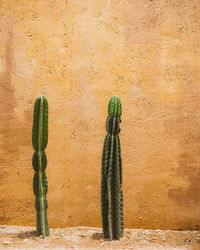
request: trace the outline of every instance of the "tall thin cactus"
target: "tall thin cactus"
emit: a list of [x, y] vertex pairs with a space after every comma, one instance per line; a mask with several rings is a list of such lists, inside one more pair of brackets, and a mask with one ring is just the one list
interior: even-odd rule
[[108, 108], [108, 116], [106, 122], [106, 126], [107, 134], [104, 141], [103, 151], [102, 158], [101, 183], [101, 199], [102, 221], [104, 238], [109, 238], [110, 241], [114, 239], [119, 240], [123, 235], [124, 228], [123, 209], [123, 203], [122, 180], [122, 169], [121, 150], [119, 136], [120, 129], [119, 125], [121, 121], [120, 117], [122, 113], [121, 104], [119, 97], [113, 96], [110, 100]]
[[35, 151], [33, 155], [32, 162], [33, 167], [35, 172], [33, 180], [33, 189], [35, 196], [35, 206], [37, 215], [36, 224], [37, 222], [36, 228], [36, 232], [37, 236], [42, 235], [44, 239], [44, 237], [49, 235], [49, 231], [47, 213], [47, 209], [48, 205], [46, 197], [47, 192], [48, 188], [47, 178], [45, 170], [47, 163], [47, 158], [44, 150], [46, 148], [48, 140], [48, 102], [46, 96], [38, 96], [35, 101], [33, 117], [32, 138], [32, 144]]

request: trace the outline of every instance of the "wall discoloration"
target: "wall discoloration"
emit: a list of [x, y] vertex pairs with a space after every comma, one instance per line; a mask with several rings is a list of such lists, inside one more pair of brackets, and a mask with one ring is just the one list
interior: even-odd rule
[[[14, 94], [14, 89], [11, 82], [12, 80], [12, 75], [14, 70], [13, 57], [13, 39], [14, 39], [12, 30], [8, 29], [7, 38], [5, 41], [5, 62], [4, 66], [5, 68], [0, 74], [0, 83], [1, 115], [1, 152], [8, 152], [1, 155], [1, 159], [0, 178], [1, 187], [7, 185], [7, 181], [10, 177], [10, 175], [14, 166], [14, 160], [18, 152], [18, 146], [16, 143], [15, 138], [16, 131], [14, 127], [15, 114], [14, 109], [16, 105]], [[6, 202], [7, 197], [3, 196], [1, 191], [0, 209], [1, 211], [1, 219], [2, 223], [8, 223], [10, 219], [10, 215], [7, 211]], [[7, 169], [9, 164], [11, 166], [9, 170]]]
[[[199, 102], [199, 84], [194, 84], [192, 88], [188, 85], [187, 90], [187, 95], [181, 103], [177, 110], [177, 115], [175, 120], [171, 124], [173, 128], [174, 133], [171, 133], [171, 137], [176, 137], [178, 134], [179, 142], [179, 152], [177, 156], [177, 163], [178, 167], [176, 173], [180, 179], [176, 186], [176, 188], [174, 187], [169, 190], [169, 197], [175, 201], [180, 207], [180, 209], [183, 209], [187, 211], [185, 214], [187, 218], [181, 219], [184, 226], [184, 228], [200, 228], [198, 223], [200, 212], [199, 214], [200, 191], [200, 172], [199, 168], [200, 158], [200, 140], [199, 142], [200, 134], [200, 128], [199, 123], [200, 115], [198, 111], [200, 107]], [[195, 213], [196, 220], [192, 221], [190, 217], [191, 210], [196, 212]], [[192, 75], [191, 79], [195, 78]]]
[[[5, 46], [3, 51], [2, 49], [2, 57], [4, 60], [2, 63], [2, 68], [0, 74], [0, 84], [1, 116], [0, 130], [1, 138], [1, 142], [0, 146], [1, 152], [0, 184], [0, 199], [1, 223], [12, 223], [12, 216], [18, 216], [22, 208], [23, 203], [16, 200], [16, 198], [21, 196], [17, 194], [22, 188], [23, 183], [19, 183], [19, 179], [21, 178], [20, 159], [21, 151], [24, 146], [30, 145], [29, 132], [26, 126], [30, 125], [30, 121], [32, 117], [31, 111], [26, 106], [23, 110], [23, 124], [17, 116], [18, 112], [17, 107], [17, 101], [15, 97], [15, 82], [13, 81], [13, 77], [16, 73], [14, 53], [15, 44], [14, 39], [14, 32], [11, 25], [9, 24], [4, 27], [6, 31], [4, 44]], [[25, 203], [30, 203], [29, 198]], [[14, 207], [17, 210], [13, 210]]]
[[175, 0], [145, 0], [81, 1], [51, 0], [27, 1], [1, 0], [0, 7], [1, 22], [0, 27], [0, 113], [0, 223], [34, 225], [35, 221], [34, 196], [32, 189], [33, 170], [30, 163], [33, 151], [31, 144], [32, 115], [35, 96], [45, 93], [49, 102], [49, 141], [47, 149], [48, 164], [47, 171], [49, 187], [48, 196], [49, 206], [48, 211], [50, 227], [79, 226], [101, 226], [100, 203], [100, 179], [102, 146], [106, 131], [104, 126], [107, 113], [108, 101], [112, 95], [118, 95], [122, 101], [123, 109], [120, 138], [122, 146], [125, 222], [127, 227], [178, 229], [195, 229], [200, 227], [199, 209], [200, 204], [199, 141], [199, 109], [200, 53], [199, 49], [200, 31], [200, 22], [199, 18], [200, 4], [198, 0], [187, 1]]

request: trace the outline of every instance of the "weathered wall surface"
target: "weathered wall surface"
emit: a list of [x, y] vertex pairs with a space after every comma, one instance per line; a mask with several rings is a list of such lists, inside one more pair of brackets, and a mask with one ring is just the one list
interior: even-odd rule
[[107, 105], [111, 95], [117, 95], [122, 99], [123, 111], [120, 137], [122, 146], [124, 203], [125, 213], [125, 226], [138, 228], [193, 229], [200, 227], [200, 70], [200, 53], [199, 49], [200, 35], [200, 0], [100, 0], [61, 0], [57, 1], [49, 0], [0, 0], [0, 161], [0, 224], [35, 225], [34, 197], [32, 190], [33, 170], [31, 164], [33, 151], [31, 143], [32, 116], [34, 100], [37, 95], [45, 94], [49, 101], [49, 142], [46, 150], [48, 159], [47, 173], [49, 186], [48, 197], [49, 205], [48, 214], [50, 227], [79, 226], [101, 226], [100, 199], [100, 176], [102, 147], [105, 134], [105, 122], [107, 114]]

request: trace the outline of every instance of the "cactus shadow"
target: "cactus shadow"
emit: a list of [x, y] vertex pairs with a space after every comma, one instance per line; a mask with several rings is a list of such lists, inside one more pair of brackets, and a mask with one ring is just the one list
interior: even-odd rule
[[22, 239], [24, 239], [35, 238], [36, 236], [36, 230], [31, 230], [33, 231], [23, 231], [16, 234], [15, 233], [15, 237]]
[[91, 237], [91, 239], [96, 240], [106, 240], [108, 239], [104, 239], [103, 234], [104, 233], [93, 233]]

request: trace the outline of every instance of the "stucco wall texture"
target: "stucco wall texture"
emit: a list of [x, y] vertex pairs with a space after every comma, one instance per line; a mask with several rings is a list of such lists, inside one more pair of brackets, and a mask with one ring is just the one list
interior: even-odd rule
[[49, 139], [46, 151], [48, 160], [47, 171], [49, 188], [47, 197], [49, 203], [48, 214], [50, 227], [83, 226], [101, 226], [100, 193], [101, 156], [104, 138], [106, 134], [105, 127], [108, 101], [112, 95], [118, 95], [122, 102], [123, 109], [120, 138], [122, 147], [125, 226], [137, 228], [194, 229], [200, 228], [200, 74], [200, 0], [170, 0], [63, 0], [0, 0], [0, 161], [0, 224], [35, 225], [34, 195], [32, 189], [33, 170], [31, 163], [33, 151], [31, 138], [32, 128], [32, 116], [34, 101], [37, 95], [42, 94], [47, 96], [49, 103]]

